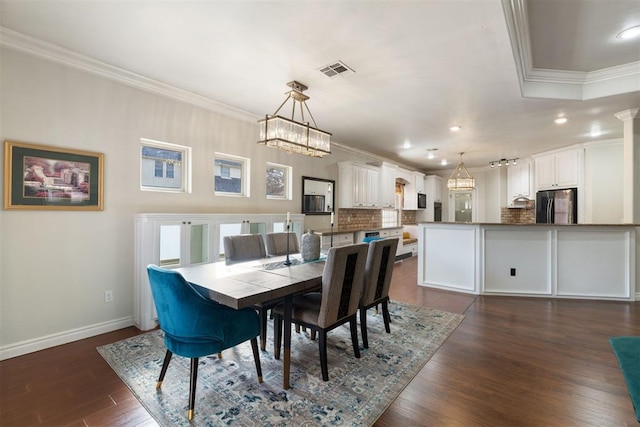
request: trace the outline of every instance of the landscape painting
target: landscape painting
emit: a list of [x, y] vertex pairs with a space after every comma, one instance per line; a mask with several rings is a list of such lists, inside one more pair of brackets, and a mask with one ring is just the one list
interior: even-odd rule
[[4, 209], [66, 209], [103, 210], [103, 189], [102, 185], [103, 161], [103, 154], [84, 151], [5, 141], [5, 188]]

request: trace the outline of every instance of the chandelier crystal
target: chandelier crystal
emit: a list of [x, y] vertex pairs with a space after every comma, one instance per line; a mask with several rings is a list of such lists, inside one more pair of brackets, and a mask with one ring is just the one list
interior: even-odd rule
[[[331, 134], [319, 129], [306, 103], [309, 97], [303, 94], [308, 87], [296, 81], [286, 84], [292, 89], [285, 93], [287, 97], [274, 114], [265, 116], [265, 118], [258, 121], [260, 128], [259, 144], [281, 149], [289, 153], [295, 153], [315, 157], [321, 157], [330, 154], [330, 142]], [[277, 114], [289, 100], [292, 100], [292, 112], [290, 120]], [[299, 105], [300, 116], [302, 121], [295, 121], [296, 104]], [[308, 114], [314, 126], [305, 121], [305, 109]]]
[[460, 157], [460, 161], [456, 168], [451, 175], [447, 182], [447, 187], [449, 191], [467, 191], [475, 189], [475, 180], [470, 174], [462, 161], [463, 152], [459, 153]]

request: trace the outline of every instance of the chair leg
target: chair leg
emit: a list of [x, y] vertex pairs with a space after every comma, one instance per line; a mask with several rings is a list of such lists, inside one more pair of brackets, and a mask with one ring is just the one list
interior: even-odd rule
[[263, 379], [262, 375], [261, 366], [258, 348], [257, 340], [255, 337], [251, 339], [251, 343], [254, 359], [255, 364], [259, 383], [263, 383]]
[[167, 350], [165, 356], [161, 370], [156, 386], [157, 389], [161, 388], [162, 383], [164, 379], [167, 369], [172, 357], [173, 353], [169, 350]]
[[282, 332], [283, 326], [282, 324], [283, 320], [277, 313], [274, 317], [274, 358], [278, 360], [280, 357], [280, 352], [282, 341]]
[[262, 351], [266, 351], [267, 329], [267, 323], [268, 319], [267, 312], [269, 310], [263, 307], [259, 308], [260, 326], [260, 347]]
[[367, 310], [363, 307], [362, 306], [359, 310], [360, 314], [361, 336], [362, 334], [363, 343], [363, 347], [368, 350], [368, 343], [367, 322], [366, 323], [367, 315]]
[[312, 340], [316, 340], [316, 331], [312, 329], [310, 331], [310, 339]]
[[322, 376], [323, 381], [328, 381], [328, 375], [327, 352], [327, 334], [326, 330], [322, 329], [318, 331], [319, 339], [319, 346], [320, 360]]
[[188, 419], [190, 422], [193, 418], [194, 414], [195, 399], [196, 389], [197, 376], [198, 366], [198, 358], [191, 358], [191, 364], [190, 387], [189, 402]]
[[360, 358], [359, 343], [358, 344], [357, 329], [357, 323], [356, 316], [355, 313], [352, 317], [351, 315], [350, 323], [350, 327], [352, 343], [353, 348], [354, 352], [356, 358]]
[[383, 301], [382, 304], [383, 317], [385, 326], [386, 333], [390, 333], [390, 321], [391, 323], [390, 316], [388, 306], [388, 301]]

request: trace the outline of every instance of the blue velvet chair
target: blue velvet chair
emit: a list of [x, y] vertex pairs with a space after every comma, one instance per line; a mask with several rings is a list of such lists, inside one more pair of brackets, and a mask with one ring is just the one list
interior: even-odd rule
[[260, 323], [257, 313], [251, 308], [236, 310], [213, 301], [204, 296], [203, 289], [191, 284], [178, 272], [149, 265], [147, 271], [160, 326], [165, 336], [166, 353], [156, 388], [160, 388], [173, 353], [191, 359], [190, 389], [188, 419], [193, 419], [195, 401], [198, 361], [200, 357], [215, 354], [244, 342], [250, 339], [259, 382], [262, 383], [262, 377], [257, 340], [260, 330]]

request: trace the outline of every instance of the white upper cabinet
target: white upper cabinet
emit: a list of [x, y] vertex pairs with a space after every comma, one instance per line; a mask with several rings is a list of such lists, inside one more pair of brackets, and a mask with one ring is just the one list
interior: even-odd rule
[[523, 197], [532, 198], [531, 180], [530, 173], [530, 167], [529, 163], [516, 163], [518, 164], [507, 166], [507, 185], [510, 202], [519, 197]]
[[431, 206], [432, 208], [434, 202], [442, 202], [442, 177], [435, 175], [427, 175], [425, 178], [425, 188], [427, 196], [427, 207]]
[[425, 193], [425, 184], [424, 180], [425, 176], [423, 173], [417, 172], [413, 172], [414, 184], [416, 193]]
[[395, 208], [395, 181], [397, 166], [387, 162], [382, 162], [380, 166], [380, 171], [379, 175], [380, 179], [379, 190], [380, 191], [379, 198], [380, 208]]
[[535, 174], [536, 190], [540, 190], [562, 188], [578, 187], [581, 168], [580, 164], [582, 160], [582, 149], [572, 149], [570, 150], [560, 151], [535, 157]]
[[349, 162], [339, 162], [339, 208], [380, 208], [379, 195], [379, 177], [380, 173], [378, 168], [374, 166]]

